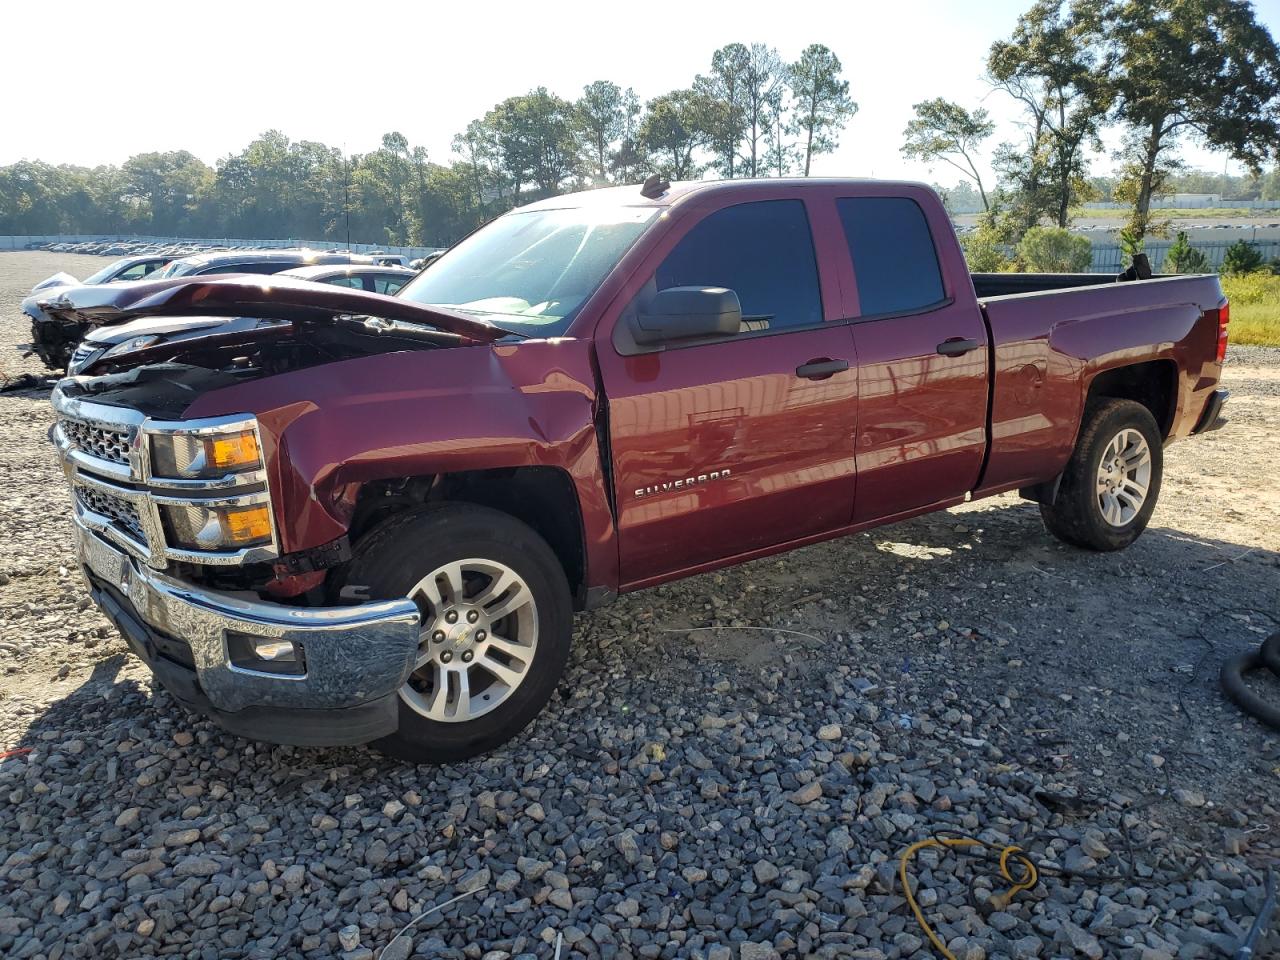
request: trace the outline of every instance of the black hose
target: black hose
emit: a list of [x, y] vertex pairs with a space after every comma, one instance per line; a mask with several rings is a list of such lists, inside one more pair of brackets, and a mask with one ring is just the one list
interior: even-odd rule
[[1264, 641], [1260, 648], [1260, 653], [1263, 664], [1276, 676], [1280, 679], [1280, 632], [1276, 632]]
[[1256, 695], [1244, 682], [1244, 674], [1257, 669], [1267, 668], [1280, 680], [1280, 631], [1269, 636], [1258, 649], [1247, 651], [1232, 658], [1224, 663], [1220, 675], [1220, 685], [1226, 696], [1246, 713], [1275, 729], [1280, 730], [1280, 704], [1271, 704]]

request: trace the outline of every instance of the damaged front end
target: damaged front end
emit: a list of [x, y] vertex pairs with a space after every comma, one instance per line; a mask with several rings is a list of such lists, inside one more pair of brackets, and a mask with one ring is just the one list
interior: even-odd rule
[[[279, 550], [258, 425], [252, 417], [174, 421], [152, 418], [138, 409], [86, 400], [75, 381], [64, 381], [53, 392], [57, 420], [52, 434], [71, 484], [78, 551], [92, 597], [161, 682], [180, 701], [242, 735], [279, 742], [330, 744], [366, 742], [395, 728], [395, 693], [410, 669], [417, 644], [418, 612], [407, 600], [349, 607], [308, 607], [265, 601], [249, 591], [215, 588], [219, 569], [250, 577], [255, 568], [267, 573]], [[193, 379], [176, 377], [170, 386]]]
[[396, 693], [412, 668], [418, 644], [418, 610], [408, 599], [335, 607], [272, 598], [270, 584], [326, 559], [283, 555], [269, 462], [277, 441], [252, 413], [196, 418], [184, 415], [196, 398], [274, 374], [385, 350], [421, 349], [494, 338], [492, 330], [465, 318], [440, 317], [419, 306], [414, 320], [360, 318], [350, 308], [390, 299], [356, 292], [354, 298], [307, 285], [188, 281], [184, 285], [142, 284], [126, 292], [110, 291], [97, 306], [63, 305], [84, 319], [108, 317], [117, 322], [152, 315], [272, 316], [278, 323], [137, 353], [108, 374], [63, 379], [53, 391], [53, 438], [71, 487], [78, 552], [94, 599], [173, 696], [236, 733], [271, 741], [305, 744], [363, 743], [389, 733], [396, 725]]

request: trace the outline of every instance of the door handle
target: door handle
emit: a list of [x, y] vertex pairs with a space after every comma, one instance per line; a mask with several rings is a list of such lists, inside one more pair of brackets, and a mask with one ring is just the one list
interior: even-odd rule
[[936, 348], [937, 353], [944, 356], [959, 356], [979, 348], [980, 344], [978, 340], [955, 337], [946, 340], [938, 344]]
[[815, 380], [824, 379], [836, 373], [848, 370], [849, 364], [847, 360], [840, 360], [821, 358], [812, 360], [796, 368], [796, 375], [802, 378]]

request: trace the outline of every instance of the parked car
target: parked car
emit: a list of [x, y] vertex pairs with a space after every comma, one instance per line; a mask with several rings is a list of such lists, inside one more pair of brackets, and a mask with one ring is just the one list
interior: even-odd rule
[[[274, 321], [248, 318], [194, 317], [190, 318], [139, 319], [124, 324], [100, 326], [90, 329], [75, 349], [67, 366], [68, 375], [107, 372], [113, 368], [131, 364], [135, 351], [145, 350], [157, 357], [162, 350], [173, 349], [188, 340], [200, 336], [239, 334], [253, 326], [268, 325]], [[393, 295], [416, 275], [416, 271], [404, 268], [365, 264], [355, 265], [314, 265], [282, 271], [279, 276], [349, 287], [378, 294]]]
[[65, 272], [56, 273], [33, 286], [31, 294], [57, 287], [77, 285], [94, 285], [113, 282], [142, 279], [164, 266], [171, 259], [163, 256], [136, 256], [122, 258], [107, 265], [83, 280], [79, 280]]
[[417, 271], [424, 269], [440, 257], [445, 251], [441, 250], [429, 253], [423, 257], [412, 260], [408, 266]]
[[[375, 263], [368, 258], [348, 253], [329, 254], [306, 250], [274, 250], [262, 252], [199, 253], [175, 259], [166, 255], [156, 255], [168, 263], [148, 276], [154, 279], [233, 273], [273, 274], [302, 265]], [[76, 347], [94, 323], [83, 318], [72, 318], [59, 312], [58, 307], [76, 288], [64, 286], [38, 293], [24, 301], [22, 308], [32, 322], [32, 343], [18, 348], [25, 352], [35, 352], [50, 370], [63, 370], [68, 366]]]
[[1217, 427], [1227, 392], [1219, 387], [1230, 309], [1214, 275], [1132, 280], [1094, 275], [970, 274], [940, 199], [924, 185], [858, 180], [774, 180], [612, 188], [553, 198], [508, 213], [471, 235], [393, 297], [282, 278], [268, 286], [236, 277], [88, 288], [70, 294], [64, 315], [260, 317], [288, 323], [190, 342], [186, 350], [101, 377], [65, 378], [54, 390], [55, 438], [73, 491], [74, 527], [91, 597], [179, 701], [244, 736], [297, 744], [365, 743], [416, 761], [448, 761], [484, 752], [516, 735], [549, 701], [568, 658], [573, 613], [624, 593], [1014, 489], [1038, 504], [1050, 534], [1089, 550], [1121, 550], [1143, 533], [1160, 492], [1164, 444]]
[[330, 266], [316, 265], [296, 268], [283, 272], [287, 275], [314, 282], [344, 286], [392, 296], [417, 275], [417, 271], [401, 266], [360, 264], [344, 266]]
[[20, 309], [31, 324], [33, 343], [19, 345], [18, 350], [24, 354], [37, 353], [51, 369], [62, 369], [66, 363], [51, 363], [50, 358], [56, 360], [63, 352], [50, 346], [41, 347], [41, 338], [49, 336], [48, 330], [59, 327], [44, 310], [43, 303], [58, 296], [61, 291], [76, 286], [95, 286], [101, 284], [127, 282], [146, 278], [165, 266], [173, 258], [165, 255], [128, 256], [117, 260], [81, 281], [66, 273], [57, 273], [35, 285], [31, 293], [21, 302]]

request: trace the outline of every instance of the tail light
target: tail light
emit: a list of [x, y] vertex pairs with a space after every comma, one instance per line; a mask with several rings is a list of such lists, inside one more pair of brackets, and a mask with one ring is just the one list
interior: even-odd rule
[[1228, 342], [1228, 327], [1230, 315], [1229, 301], [1224, 299], [1217, 309], [1218, 328], [1217, 339], [1216, 360], [1221, 363], [1225, 358]]

